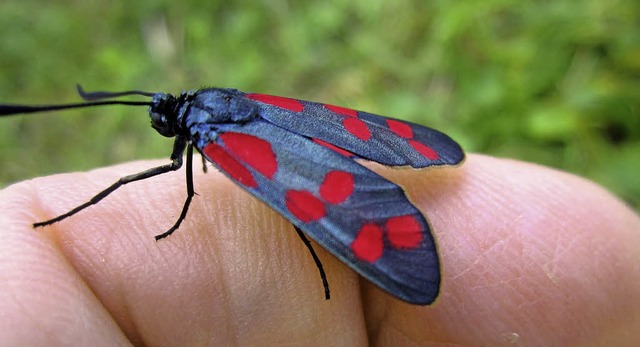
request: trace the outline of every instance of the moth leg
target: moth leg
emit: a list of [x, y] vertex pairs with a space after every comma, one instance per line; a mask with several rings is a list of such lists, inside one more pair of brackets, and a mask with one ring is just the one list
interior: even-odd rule
[[299, 228], [295, 225], [293, 225], [296, 231], [310, 252], [317, 267], [319, 271], [321, 279], [323, 283], [325, 294], [325, 299], [328, 300], [330, 299], [330, 291], [329, 286], [323, 266], [319, 258], [315, 252], [309, 240]]
[[142, 180], [169, 172], [178, 170], [182, 165], [182, 154], [187, 144], [186, 139], [178, 136], [176, 139], [171, 157], [172, 163], [156, 167], [134, 174], [122, 177], [112, 185], [97, 194], [88, 201], [65, 213], [54, 218], [44, 221], [32, 224], [34, 228], [50, 225], [65, 219], [91, 206], [96, 204], [122, 186], [132, 182]]
[[207, 173], [207, 169], [205, 157], [204, 155], [201, 155], [202, 165], [202, 169], [204, 173]]
[[178, 229], [181, 223], [186, 217], [190, 204], [195, 193], [193, 186], [193, 173], [192, 169], [193, 153], [193, 145], [189, 144], [187, 147], [187, 152], [186, 159], [187, 157], [186, 168], [186, 176], [187, 198], [186, 198], [180, 215], [174, 225], [170, 229], [163, 233], [155, 236], [155, 240], [157, 241], [170, 235], [176, 230]]

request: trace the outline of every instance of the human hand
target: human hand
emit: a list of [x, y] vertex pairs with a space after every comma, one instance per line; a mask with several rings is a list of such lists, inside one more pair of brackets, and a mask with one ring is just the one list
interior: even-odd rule
[[140, 161], [83, 173], [56, 175], [18, 183], [0, 192], [0, 345], [181, 345], [246, 345], [399, 346], [405, 345], [534, 346], [634, 346], [640, 344], [640, 217], [605, 190], [583, 179], [543, 167], [515, 161], [472, 155], [458, 168], [422, 170], [399, 170], [370, 165], [378, 172], [403, 186], [410, 198], [431, 222], [440, 253], [443, 279], [440, 296], [432, 306], [415, 306], [396, 300], [359, 276], [316, 244], [315, 249], [324, 265], [333, 296], [325, 302], [322, 284], [310, 254], [287, 221], [213, 169], [206, 175], [195, 169], [196, 195], [184, 224], [171, 236], [156, 243], [152, 237], [167, 230], [176, 220], [186, 195], [183, 170], [127, 185], [97, 204], [57, 224], [33, 230], [30, 224], [59, 215], [84, 202], [120, 177], [160, 164], [155, 161]]

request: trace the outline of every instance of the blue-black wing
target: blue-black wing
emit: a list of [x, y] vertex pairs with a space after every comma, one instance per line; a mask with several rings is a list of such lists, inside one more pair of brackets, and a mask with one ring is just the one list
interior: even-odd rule
[[[234, 123], [213, 125], [211, 131], [220, 135], [209, 142], [196, 143], [201, 153], [231, 179], [285, 217], [326, 249], [362, 275], [389, 293], [410, 303], [430, 304], [438, 294], [440, 282], [439, 262], [435, 244], [428, 223], [418, 209], [409, 201], [400, 187], [361, 165], [352, 159], [313, 141], [307, 137], [258, 117], [244, 124]], [[202, 125], [198, 130], [206, 132]]]
[[458, 165], [464, 158], [464, 154], [460, 146], [447, 135], [428, 127], [337, 106], [268, 95], [247, 93], [244, 97], [259, 102], [259, 115], [271, 123], [298, 134], [306, 136], [344, 154], [366, 159], [390, 166], [408, 166], [419, 168], [437, 165]]

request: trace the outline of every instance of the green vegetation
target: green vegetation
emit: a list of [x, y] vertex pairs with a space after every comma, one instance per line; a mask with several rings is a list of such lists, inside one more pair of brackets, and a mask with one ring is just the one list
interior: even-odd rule
[[[328, 2], [270, 0], [256, 1], [204, 1], [58, 2], [4, 0], [0, 6], [0, 102], [42, 103], [76, 101], [74, 83], [82, 83], [86, 90], [115, 90], [136, 89], [172, 92], [212, 85], [328, 102], [415, 121], [445, 131], [461, 142], [467, 151], [521, 159], [563, 169], [597, 181], [615, 192], [636, 208], [640, 208], [640, 60], [640, 4], [637, 0], [603, 1], [596, 0], [522, 1], [423, 1], [339, 0]], [[149, 126], [145, 108], [112, 107], [0, 120], [0, 184], [46, 174], [78, 170], [135, 159], [169, 157], [171, 140], [161, 138]]]

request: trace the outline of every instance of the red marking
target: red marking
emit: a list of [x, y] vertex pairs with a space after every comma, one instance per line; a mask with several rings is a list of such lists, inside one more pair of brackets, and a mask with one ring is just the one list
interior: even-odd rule
[[359, 119], [355, 118], [345, 118], [343, 121], [343, 125], [347, 131], [363, 141], [370, 140], [371, 134], [365, 122]]
[[430, 160], [435, 160], [439, 159], [439, 156], [434, 150], [427, 146], [421, 143], [414, 140], [409, 140], [409, 144], [416, 150], [422, 154], [425, 157]]
[[418, 221], [414, 216], [408, 215], [403, 216], [393, 217], [388, 219], [385, 225], [389, 241], [394, 248], [414, 248], [418, 246], [422, 240], [423, 236], [423, 229]]
[[326, 213], [324, 203], [317, 198], [311, 193], [307, 191], [288, 190], [285, 197], [287, 209], [297, 218], [304, 223], [315, 221], [324, 217]]
[[324, 107], [335, 113], [346, 116], [350, 117], [354, 117], [357, 118], [357, 111], [352, 109], [342, 107], [328, 104], [324, 104]]
[[364, 224], [358, 232], [355, 239], [350, 246], [357, 258], [372, 263], [377, 260], [382, 256], [384, 246], [383, 239], [383, 234], [381, 228], [374, 224]]
[[389, 129], [397, 135], [404, 138], [412, 138], [413, 136], [413, 132], [410, 126], [407, 124], [400, 121], [391, 119], [387, 119], [386, 121], [389, 128]]
[[354, 178], [352, 174], [342, 171], [330, 171], [325, 177], [319, 189], [320, 196], [326, 201], [333, 204], [338, 204], [343, 202], [354, 192]]
[[350, 152], [346, 150], [336, 146], [332, 144], [316, 138], [313, 138], [313, 141], [330, 149], [338, 153], [347, 157], [350, 157], [355, 156]]
[[203, 150], [206, 156], [219, 166], [219, 168], [241, 184], [245, 186], [253, 188], [257, 187], [257, 183], [249, 170], [238, 161], [226, 152], [224, 148], [215, 143], [211, 143], [205, 146]]
[[304, 105], [298, 100], [284, 97], [275, 96], [263, 94], [253, 93], [255, 94], [245, 94], [245, 97], [268, 104], [278, 107], [290, 110], [296, 112], [300, 112], [304, 109]]
[[219, 138], [224, 142], [225, 149], [240, 160], [248, 165], [271, 180], [277, 169], [277, 163], [275, 154], [272, 149], [271, 144], [267, 141], [254, 136], [242, 133], [232, 132], [220, 134]]

